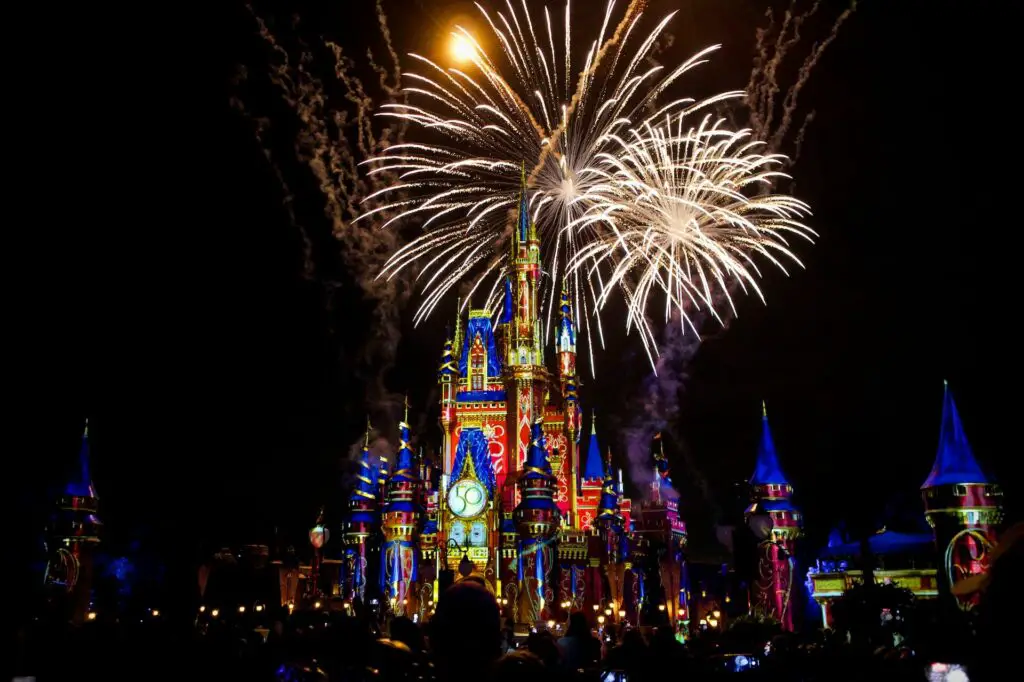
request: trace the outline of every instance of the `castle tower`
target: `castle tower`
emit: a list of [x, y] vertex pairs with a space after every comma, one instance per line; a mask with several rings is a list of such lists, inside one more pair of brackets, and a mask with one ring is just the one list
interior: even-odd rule
[[504, 332], [508, 348], [506, 357], [507, 373], [508, 427], [511, 470], [520, 470], [526, 460], [532, 439], [531, 435], [534, 422], [543, 415], [547, 390], [548, 372], [544, 364], [543, 342], [539, 306], [541, 282], [541, 264], [540, 243], [535, 225], [530, 219], [525, 173], [523, 169], [518, 217], [513, 230], [511, 264], [513, 308], [512, 318]]
[[[679, 630], [685, 630], [689, 619], [689, 611], [686, 590], [686, 562], [685, 553], [688, 537], [686, 525], [679, 512], [679, 494], [672, 482], [670, 465], [664, 451], [664, 441], [660, 432], [653, 438], [652, 453], [655, 467], [651, 501], [641, 505], [648, 533], [656, 528], [660, 578], [667, 618]], [[647, 516], [653, 517], [648, 521]]]
[[517, 530], [520, 538], [518, 579], [519, 588], [517, 622], [534, 624], [545, 617], [545, 603], [552, 601], [552, 590], [548, 582], [556, 555], [552, 541], [557, 531], [558, 511], [554, 501], [555, 481], [548, 458], [541, 421], [537, 419], [531, 431], [532, 438], [528, 457], [518, 481], [521, 500], [514, 513]]
[[[981, 469], [974, 457], [964, 431], [949, 385], [944, 381], [944, 397], [938, 450], [932, 470], [922, 486], [926, 519], [933, 529], [942, 564], [939, 595], [950, 596], [950, 588], [959, 581], [987, 570], [991, 551], [996, 542], [996, 531], [1002, 520], [1001, 489]], [[954, 599], [962, 610], [970, 610], [976, 603], [976, 596]]]
[[454, 441], [452, 432], [455, 424], [455, 408], [456, 398], [455, 394], [457, 373], [457, 369], [453, 352], [453, 341], [449, 334], [445, 341], [437, 377], [441, 393], [441, 407], [440, 422], [443, 434], [442, 453], [442, 462], [445, 469], [450, 468], [454, 453]]
[[611, 463], [611, 453], [609, 449], [606, 465], [606, 469], [596, 518], [594, 523], [603, 542], [603, 552], [602, 563], [607, 579], [609, 591], [606, 596], [611, 606], [612, 618], [618, 619], [618, 612], [625, 602], [625, 564], [629, 559], [624, 520], [620, 512], [620, 491], [615, 479]]
[[579, 466], [579, 438], [581, 427], [581, 413], [577, 390], [576, 363], [576, 339], [568, 290], [563, 286], [560, 302], [560, 318], [556, 341], [561, 394], [564, 401], [565, 429], [568, 452], [562, 453], [564, 467], [568, 463], [569, 495], [569, 512], [568, 525], [572, 528], [579, 528], [578, 522], [579, 518], [578, 498], [580, 493]]
[[752, 492], [752, 504], [745, 510], [745, 516], [758, 541], [757, 562], [754, 573], [756, 577], [750, 590], [753, 613], [778, 619], [786, 630], [793, 631], [795, 610], [792, 606], [792, 588], [797, 575], [793, 554], [795, 543], [801, 532], [802, 516], [791, 501], [793, 490], [781, 468], [770, 431], [765, 404], [762, 402], [762, 432], [754, 474], [750, 480]]
[[345, 597], [358, 597], [365, 602], [366, 596], [366, 588], [369, 583], [368, 572], [371, 562], [370, 552], [379, 522], [377, 498], [378, 483], [376, 479], [376, 473], [370, 462], [369, 441], [371, 427], [368, 420], [354, 488], [349, 499], [348, 517], [344, 528], [345, 554], [345, 579], [343, 591]]
[[97, 515], [99, 499], [91, 478], [88, 427], [87, 421], [81, 439], [77, 471], [70, 479], [56, 502], [56, 509], [47, 530], [47, 549], [49, 554], [44, 583], [62, 597], [61, 602], [66, 604], [72, 622], [79, 624], [85, 620], [90, 605], [93, 579], [93, 548], [99, 543], [102, 524]]
[[82, 443], [79, 450], [77, 471], [70, 478], [61, 495], [57, 497], [55, 510], [47, 530], [47, 549], [49, 554], [44, 583], [64, 598], [59, 601], [67, 605], [73, 623], [80, 624], [84, 621], [92, 598], [92, 559], [93, 549], [99, 542], [99, 535], [103, 525], [96, 514], [99, 508], [99, 502], [89, 466], [89, 423], [87, 419], [82, 435]]
[[382, 517], [382, 526], [384, 534], [384, 550], [382, 554], [381, 586], [385, 596], [392, 600], [392, 612], [396, 615], [405, 615], [407, 606], [410, 613], [416, 610], [416, 604], [410, 603], [417, 598], [412, 584], [418, 580], [418, 530], [421, 513], [418, 490], [420, 482], [414, 455], [409, 443], [410, 435], [408, 421], [408, 401], [406, 401], [405, 418], [399, 425], [400, 443], [394, 470], [388, 483], [388, 498]]
[[439, 494], [436, 488], [436, 467], [425, 460], [421, 449], [420, 458], [420, 477], [422, 484], [423, 507], [425, 511], [422, 528], [419, 534], [420, 555], [418, 600], [419, 604], [419, 614], [421, 621], [438, 596], [441, 554], [438, 550], [438, 542]]

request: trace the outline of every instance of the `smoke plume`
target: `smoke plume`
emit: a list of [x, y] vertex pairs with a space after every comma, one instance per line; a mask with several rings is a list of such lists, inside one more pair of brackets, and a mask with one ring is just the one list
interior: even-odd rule
[[[297, 18], [288, 25], [273, 22], [248, 6], [259, 45], [253, 49], [254, 67], [239, 66], [232, 108], [248, 123], [279, 185], [286, 214], [302, 245], [302, 277], [318, 285], [332, 334], [350, 340], [351, 314], [343, 318], [337, 307], [340, 300], [353, 301], [353, 289], [364, 304], [366, 319], [360, 319], [359, 347], [345, 354], [344, 364], [364, 387], [358, 393], [378, 419], [396, 422], [401, 415], [404, 398], [387, 390], [384, 379], [394, 364], [401, 336], [401, 314], [409, 298], [414, 271], [400, 273], [391, 279], [377, 277], [385, 260], [404, 243], [401, 230], [378, 228], [393, 216], [383, 211], [373, 220], [352, 225], [358, 214], [375, 207], [370, 195], [399, 181], [392, 173], [381, 172], [369, 177], [359, 168], [359, 162], [403, 140], [406, 128], [401, 124], [381, 126], [373, 117], [380, 104], [404, 101], [400, 88], [401, 72], [381, 0], [375, 6], [380, 40], [387, 58], [386, 66], [377, 62], [370, 48], [358, 63], [339, 44], [317, 37], [308, 41]], [[361, 77], [372, 74], [369, 87]]]

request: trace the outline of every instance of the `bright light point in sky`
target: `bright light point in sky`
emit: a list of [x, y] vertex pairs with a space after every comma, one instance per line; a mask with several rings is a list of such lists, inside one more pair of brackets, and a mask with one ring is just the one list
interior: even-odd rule
[[457, 34], [452, 36], [451, 49], [452, 56], [458, 61], [463, 62], [469, 61], [473, 58], [474, 49], [469, 40], [462, 36]]

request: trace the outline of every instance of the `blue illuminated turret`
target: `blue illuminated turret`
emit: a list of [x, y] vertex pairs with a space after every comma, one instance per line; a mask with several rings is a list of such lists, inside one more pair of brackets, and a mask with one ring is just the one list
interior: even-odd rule
[[601, 497], [598, 506], [598, 513], [597, 520], [600, 521], [619, 523], [622, 519], [619, 509], [618, 492], [611, 465], [611, 454], [609, 450], [606, 471], [602, 488]]
[[783, 486], [789, 486], [787, 479], [782, 470], [776, 451], [769, 426], [765, 404], [762, 401], [762, 433], [758, 448], [755, 470], [750, 482], [754, 486], [776, 485]]
[[765, 513], [771, 517], [773, 524], [773, 535], [776, 539], [795, 540], [800, 534], [802, 526], [802, 516], [792, 501], [793, 489], [782, 470], [770, 431], [765, 403], [762, 400], [762, 430], [754, 473], [750, 480], [753, 500], [751, 505], [746, 511], [747, 515]]
[[596, 416], [592, 416], [591, 431], [584, 469], [583, 476], [584, 480], [598, 480], [604, 477], [605, 473], [596, 432]]
[[350, 511], [349, 520], [351, 524], [371, 524], [375, 522], [377, 515], [377, 483], [374, 479], [376, 474], [370, 462], [369, 439], [369, 425], [368, 423], [356, 475], [356, 482], [349, 499], [349, 505]]
[[944, 392], [939, 444], [933, 467], [928, 477], [922, 485], [922, 489], [955, 484], [989, 484], [993, 481], [983, 472], [976, 460], [967, 439], [951, 392], [948, 387], [948, 383], [944, 381]]
[[521, 505], [526, 509], [545, 509], [556, 510], [556, 505], [554, 501], [554, 485], [555, 479], [548, 456], [541, 421], [537, 420], [532, 426], [531, 435], [531, 441], [521, 478], [523, 485], [523, 497]]
[[87, 420], [82, 434], [76, 474], [69, 478], [64, 491], [67, 496], [99, 499], [92, 480], [90, 466], [90, 449], [88, 431], [88, 422]]

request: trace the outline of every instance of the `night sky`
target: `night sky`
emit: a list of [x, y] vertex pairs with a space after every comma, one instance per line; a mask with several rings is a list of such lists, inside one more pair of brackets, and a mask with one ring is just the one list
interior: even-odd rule
[[[79, 178], [66, 196], [76, 197], [65, 248], [31, 280], [46, 303], [28, 306], [32, 380], [25, 392], [17, 458], [25, 461], [26, 544], [46, 505], [45, 493], [76, 455], [82, 419], [91, 418], [95, 478], [111, 548], [143, 536], [187, 554], [213, 543], [272, 541], [275, 525], [283, 536], [301, 538], [322, 502], [335, 514], [342, 504], [344, 459], [361, 434], [370, 369], [362, 360], [373, 310], [350, 279], [315, 209], [299, 207], [315, 241], [319, 280], [303, 278], [301, 243], [281, 209], [284, 196], [246, 122], [228, 104], [238, 63], [265, 70], [248, 12], [235, 11], [216, 40], [209, 61], [177, 40], [97, 39], [87, 64], [92, 77], [74, 85], [73, 101], [93, 103], [74, 128], [83, 140], [64, 160]], [[1011, 45], [998, 37], [1002, 20], [967, 2], [864, 2], [825, 55], [804, 95], [804, 106], [817, 112], [795, 171], [796, 195], [812, 204], [819, 243], [799, 252], [808, 268], [765, 279], [767, 305], [741, 298], [738, 319], [703, 343], [680, 393], [681, 417], [669, 449], [698, 535], [733, 513], [732, 484], [751, 475], [759, 431], [760, 401], [765, 398], [782, 462], [800, 496], [814, 542], [843, 516], [887, 520], [887, 507], [918, 504], [917, 489], [930, 469], [937, 445], [943, 378], [948, 378], [976, 456], [1003, 484], [1015, 515], [1023, 491], [1011, 473], [1020, 442], [1015, 439], [1016, 355], [1011, 353], [1016, 305], [1010, 301], [1016, 182], [1003, 170], [1019, 135], [1016, 109], [1004, 98], [1018, 74], [1005, 74]], [[682, 4], [672, 32], [680, 58], [714, 42], [725, 44], [696, 84], [726, 90], [745, 86], [761, 1], [651, 1], [652, 16]], [[437, 442], [434, 376], [447, 318], [440, 314], [414, 333], [407, 307], [395, 367], [385, 375], [389, 391], [409, 393], [425, 444]], [[647, 369], [637, 338], [614, 339], [582, 392], [586, 408], [596, 405], [608, 425], [628, 423], [639, 410], [635, 391]], [[439, 50], [455, 12], [473, 12], [470, 3], [386, 0], [399, 50]], [[293, 4], [311, 35], [325, 33], [360, 55], [376, 26], [354, 0], [315, 11]], [[377, 409], [374, 423], [392, 431], [394, 414]], [[293, 192], [311, 192], [294, 177]]]

